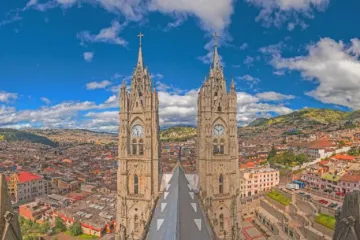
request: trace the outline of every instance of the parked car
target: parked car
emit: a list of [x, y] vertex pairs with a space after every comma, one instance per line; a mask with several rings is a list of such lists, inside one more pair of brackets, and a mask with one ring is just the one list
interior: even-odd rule
[[324, 205], [327, 205], [328, 203], [329, 202], [323, 199], [319, 200], [318, 202]]
[[330, 189], [325, 189], [324, 192], [331, 193], [334, 191]]
[[311, 195], [310, 194], [306, 194], [305, 197], [309, 199], [311, 198]]
[[339, 205], [336, 203], [332, 203], [327, 206], [331, 208], [335, 208]]
[[345, 193], [341, 192], [337, 192], [336, 195], [339, 196], [345, 196]]
[[296, 194], [301, 195], [305, 195], [305, 193], [303, 192], [299, 192]]

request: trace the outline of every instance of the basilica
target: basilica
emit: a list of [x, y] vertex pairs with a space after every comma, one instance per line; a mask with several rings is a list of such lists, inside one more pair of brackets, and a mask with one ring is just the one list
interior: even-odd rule
[[217, 48], [217, 41], [218, 35], [214, 34], [214, 46], [213, 61], [208, 78], [204, 82], [198, 94], [197, 163], [197, 175], [190, 177], [183, 170], [180, 163], [174, 168], [170, 177], [165, 178], [159, 170], [160, 149], [159, 130], [159, 101], [158, 94], [152, 86], [151, 76], [143, 61], [142, 40], [143, 34], [139, 34], [140, 44], [137, 64], [132, 77], [130, 92], [123, 83], [120, 92], [120, 120], [118, 150], [119, 151], [118, 164], [117, 217], [116, 236], [117, 240], [133, 239], [240, 239], [240, 209], [238, 175], [238, 142], [236, 112], [237, 97], [233, 80], [228, 91]]

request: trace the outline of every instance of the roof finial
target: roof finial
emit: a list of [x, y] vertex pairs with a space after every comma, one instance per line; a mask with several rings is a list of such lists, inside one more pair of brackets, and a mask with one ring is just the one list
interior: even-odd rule
[[234, 78], [232, 78], [231, 87], [232, 90], [235, 90], [235, 85]]
[[220, 67], [220, 61], [217, 49], [218, 46], [217, 39], [219, 36], [215, 31], [214, 36], [214, 49], [213, 64], [213, 68], [217, 68]]
[[140, 32], [139, 36], [138, 34], [137, 37], [138, 35], [140, 42], [139, 49], [138, 60], [138, 64], [136, 65], [143, 67], [143, 63], [142, 50], [142, 37], [145, 35]]
[[214, 36], [214, 47], [217, 48], [217, 39], [219, 36], [216, 31], [213, 36]]

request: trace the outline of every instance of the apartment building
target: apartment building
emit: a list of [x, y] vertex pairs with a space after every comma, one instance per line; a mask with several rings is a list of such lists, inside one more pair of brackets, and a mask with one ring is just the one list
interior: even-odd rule
[[46, 193], [45, 190], [45, 181], [42, 177], [29, 172], [21, 172], [17, 173], [10, 174], [7, 178], [9, 194], [14, 202], [19, 203], [33, 201], [36, 197], [41, 196]]
[[257, 194], [263, 191], [268, 191], [273, 187], [279, 185], [279, 170], [274, 169], [266, 167], [257, 167], [259, 168], [244, 169], [240, 169], [240, 193], [242, 198], [252, 196]]

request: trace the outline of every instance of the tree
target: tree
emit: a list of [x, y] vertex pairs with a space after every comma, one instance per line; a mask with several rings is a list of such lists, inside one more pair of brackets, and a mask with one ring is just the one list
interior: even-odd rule
[[277, 153], [275, 148], [273, 145], [268, 155], [268, 158], [267, 159], [269, 160], [274, 157], [275, 157]]
[[61, 218], [57, 217], [55, 219], [55, 229], [59, 232], [63, 232], [67, 230], [66, 226], [64, 222]]
[[342, 140], [340, 141], [339, 142], [339, 146], [341, 147], [345, 146], [345, 142], [346, 141]]
[[309, 160], [307, 155], [302, 153], [302, 154], [297, 155], [296, 158], [296, 162], [300, 163], [298, 164], [303, 164], [304, 162], [308, 162]]
[[75, 222], [70, 226], [69, 230], [72, 236], [77, 236], [83, 233], [82, 231], [81, 224], [77, 221]]
[[351, 147], [351, 148], [348, 152], [349, 155], [354, 156], [358, 156], [360, 153], [359, 149], [355, 147]]
[[51, 227], [49, 222], [47, 220], [45, 223], [40, 226], [40, 233], [44, 234], [48, 232], [49, 231]]

